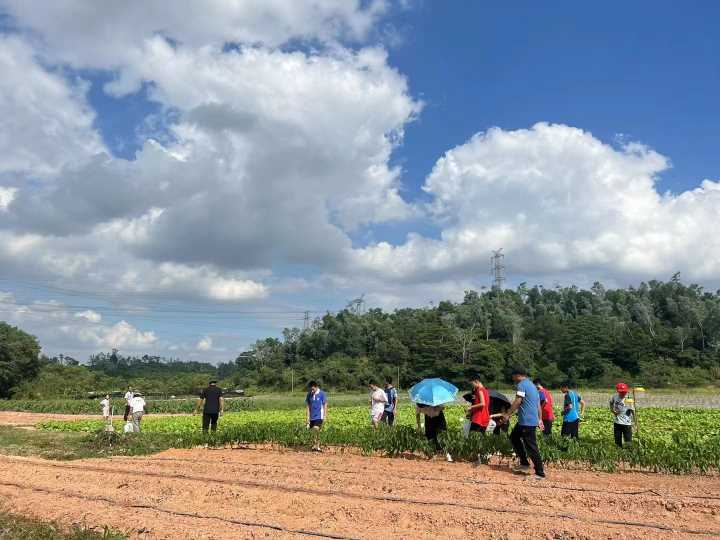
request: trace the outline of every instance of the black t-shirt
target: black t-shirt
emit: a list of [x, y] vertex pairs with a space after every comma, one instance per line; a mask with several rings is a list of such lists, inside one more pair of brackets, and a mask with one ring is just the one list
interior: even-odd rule
[[222, 390], [216, 386], [209, 386], [200, 392], [200, 398], [205, 400], [203, 411], [203, 413], [210, 414], [218, 414], [220, 410], [220, 399], [222, 395]]

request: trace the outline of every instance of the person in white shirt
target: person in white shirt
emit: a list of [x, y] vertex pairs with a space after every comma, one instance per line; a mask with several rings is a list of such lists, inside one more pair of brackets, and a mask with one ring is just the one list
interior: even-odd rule
[[371, 410], [370, 411], [371, 421], [374, 428], [377, 428], [382, 419], [386, 403], [387, 405], [387, 396], [384, 390], [374, 383], [370, 383], [369, 386], [371, 392], [370, 403]]
[[107, 421], [109, 419], [110, 415], [110, 397], [111, 396], [107, 395], [105, 397], [100, 403], [102, 410], [103, 419]]
[[146, 403], [142, 396], [141, 392], [135, 392], [133, 396], [130, 401], [131, 414], [132, 416], [133, 432], [138, 433], [141, 431], [140, 425], [142, 418], [144, 414]]
[[131, 412], [130, 400], [133, 398], [133, 394], [132, 387], [129, 386], [127, 391], [124, 396], [126, 403], [124, 415], [124, 421], [127, 422], [130, 416]]

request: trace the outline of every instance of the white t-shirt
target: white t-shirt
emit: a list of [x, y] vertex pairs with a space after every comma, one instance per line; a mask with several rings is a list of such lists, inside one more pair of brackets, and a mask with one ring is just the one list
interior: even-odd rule
[[103, 399], [100, 403], [102, 408], [102, 412], [104, 416], [108, 416], [110, 411], [110, 401], [106, 398], [107, 399]]
[[385, 405], [387, 402], [387, 398], [386, 394], [384, 390], [380, 388], [372, 392], [371, 397], [372, 402], [371, 407], [371, 415], [374, 417], [383, 414]]
[[124, 400], [125, 399], [127, 404], [128, 404], [129, 406], [130, 402], [134, 396], [133, 392], [129, 391], [127, 391], [124, 396]]
[[146, 404], [145, 401], [142, 397], [133, 397], [130, 401], [131, 412], [133, 413], [140, 412], [144, 412], [144, 408]]

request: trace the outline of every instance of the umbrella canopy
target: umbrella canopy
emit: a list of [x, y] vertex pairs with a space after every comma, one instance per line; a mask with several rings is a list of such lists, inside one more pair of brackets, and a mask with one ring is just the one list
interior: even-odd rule
[[511, 403], [510, 399], [508, 398], [502, 393], [496, 390], [489, 390], [489, 395], [491, 399], [494, 399], [505, 402], [508, 405], [512, 404]]
[[455, 401], [458, 388], [448, 382], [438, 378], [433, 378], [429, 379], [424, 379], [409, 389], [409, 394], [411, 401], [423, 405], [436, 406]]

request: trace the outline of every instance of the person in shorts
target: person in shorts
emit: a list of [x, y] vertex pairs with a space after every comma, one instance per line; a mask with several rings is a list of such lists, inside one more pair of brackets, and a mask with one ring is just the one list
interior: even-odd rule
[[629, 391], [629, 386], [621, 382], [616, 385], [616, 394], [612, 396], [609, 402], [610, 409], [614, 417], [614, 436], [615, 444], [622, 449], [624, 443], [628, 444], [632, 442], [632, 427], [634, 411], [633, 406], [625, 402]]
[[203, 434], [207, 434], [209, 429], [213, 432], [217, 431], [218, 418], [224, 413], [224, 399], [222, 395], [222, 389], [217, 386], [217, 381], [211, 380], [206, 388], [201, 391], [195, 413], [202, 406], [203, 410], [202, 425]]
[[368, 384], [371, 392], [370, 399], [370, 415], [373, 428], [377, 428], [382, 420], [387, 402], [387, 396], [384, 390], [380, 388], [376, 383], [372, 382]]
[[386, 378], [385, 391], [387, 398], [387, 402], [384, 408], [384, 412], [381, 420], [390, 426], [394, 425], [396, 415], [398, 399], [398, 393], [392, 382], [392, 378]]
[[328, 402], [325, 392], [320, 389], [317, 382], [311, 381], [308, 386], [309, 391], [306, 397], [306, 421], [307, 428], [312, 430], [313, 434], [313, 446], [311, 450], [321, 452], [320, 441], [320, 431], [324, 423], [327, 419], [328, 407]]
[[536, 377], [533, 381], [540, 395], [540, 399], [543, 427], [543, 435], [547, 437], [551, 436], [554, 419], [553, 400], [551, 392], [543, 386], [542, 381]]
[[563, 415], [563, 421], [560, 434], [564, 437], [579, 439], [579, 424], [584, 412], [585, 406], [585, 402], [576, 391], [569, 389], [573, 386], [571, 382], [567, 381], [560, 385], [561, 392], [564, 394]]
[[110, 398], [109, 394], [106, 394], [104, 399], [100, 403], [101, 406], [103, 419], [107, 422], [109, 421], [111, 412], [110, 409], [111, 405], [110, 404]]
[[471, 423], [469, 431], [476, 432], [485, 433], [490, 421], [490, 398], [488, 389], [484, 387], [478, 376], [471, 380], [473, 390], [473, 400], [471, 405], [468, 410], [467, 416]]

